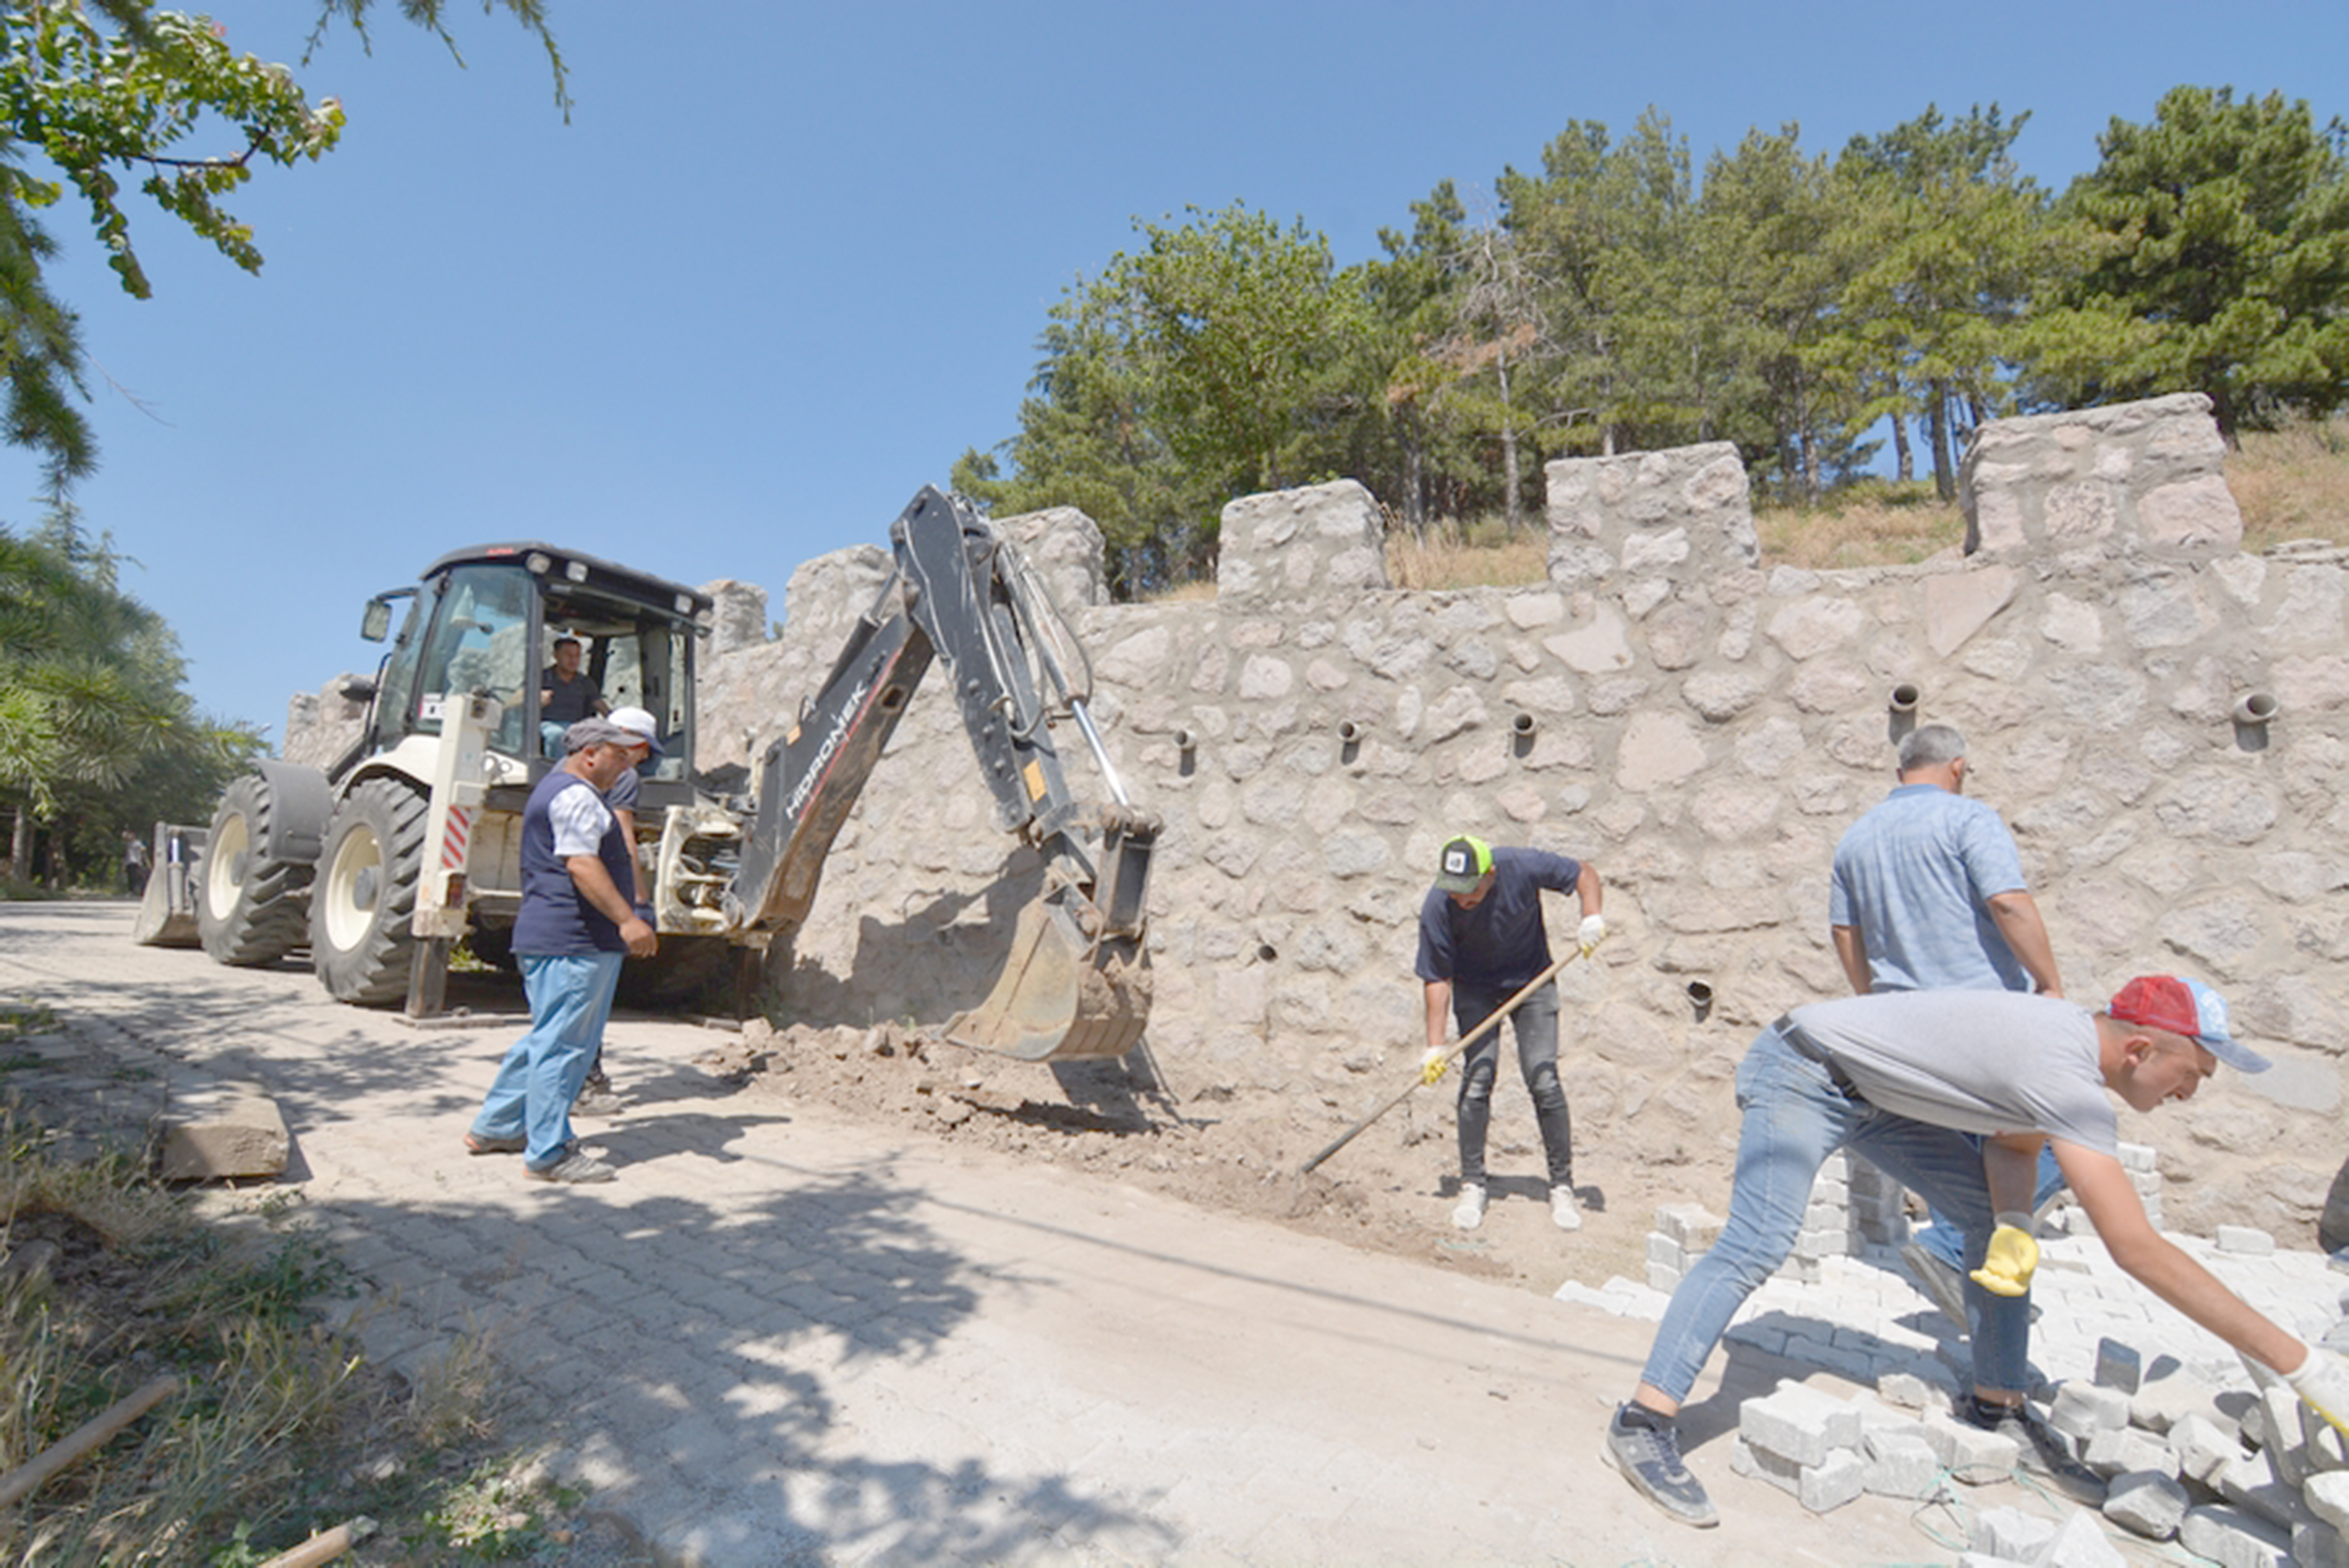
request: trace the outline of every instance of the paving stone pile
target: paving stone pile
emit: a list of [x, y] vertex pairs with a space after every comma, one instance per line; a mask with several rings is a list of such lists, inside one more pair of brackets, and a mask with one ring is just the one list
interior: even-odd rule
[[[2030, 1479], [2014, 1441], [1956, 1420], [1950, 1402], [1968, 1382], [1964, 1339], [1911, 1283], [1888, 1239], [1782, 1271], [1749, 1298], [1727, 1341], [1815, 1366], [1865, 1387], [1847, 1398], [1793, 1380], [1743, 1405], [1730, 1468], [1784, 1491], [1824, 1514], [1865, 1495], [1949, 1503], [1966, 1531], [1966, 1564], [2024, 1563], [2079, 1568], [2123, 1561], [2113, 1534], [2168, 1543], [2229, 1568], [2349, 1568], [2349, 1449], [2272, 1374], [2251, 1365], [2122, 1273], [2076, 1211], [2060, 1210], [2042, 1244], [2031, 1354], [2046, 1423], [2070, 1454], [2107, 1481], [2101, 1520]], [[2349, 1351], [2349, 1259], [2279, 1248], [2265, 1232], [2228, 1225], [2215, 1238], [2169, 1237], [2261, 1311], [2308, 1342]], [[1718, 1238], [1721, 1221], [1694, 1203], [1660, 1207], [1650, 1240], [1649, 1284], [1615, 1278], [1597, 1289], [1569, 1281], [1557, 1296], [1626, 1316], [1658, 1319], [1669, 1297], [1654, 1281], [1672, 1279]], [[2018, 1476], [2034, 1506], [1991, 1505], [1975, 1488]], [[2130, 1151], [2150, 1174], [2149, 1151]]]

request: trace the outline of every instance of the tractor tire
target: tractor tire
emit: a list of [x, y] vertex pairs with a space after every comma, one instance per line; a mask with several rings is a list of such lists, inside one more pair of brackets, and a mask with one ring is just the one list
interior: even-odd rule
[[422, 870], [428, 799], [402, 780], [374, 777], [360, 784], [338, 804], [329, 827], [311, 900], [309, 936], [314, 970], [323, 987], [338, 1001], [367, 1006], [394, 1006], [406, 999], [416, 939], [412, 927]]
[[225, 791], [211, 820], [209, 846], [197, 877], [197, 932], [202, 948], [219, 964], [256, 968], [274, 963], [302, 944], [305, 934], [306, 899], [314, 870], [310, 865], [270, 860], [266, 852], [272, 817], [278, 804], [269, 781], [257, 774], [246, 774], [233, 781]]

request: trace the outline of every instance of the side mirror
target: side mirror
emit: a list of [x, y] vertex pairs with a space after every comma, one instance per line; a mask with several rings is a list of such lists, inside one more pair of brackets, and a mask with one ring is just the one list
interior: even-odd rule
[[364, 640], [379, 644], [387, 638], [391, 625], [392, 610], [388, 600], [379, 597], [368, 601], [363, 615], [361, 635]]

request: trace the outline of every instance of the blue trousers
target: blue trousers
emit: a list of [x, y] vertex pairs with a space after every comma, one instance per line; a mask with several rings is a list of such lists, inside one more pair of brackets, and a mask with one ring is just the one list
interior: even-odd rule
[[[1926, 1250], [1953, 1268], [1961, 1268], [1968, 1239], [1959, 1226], [1928, 1205], [1930, 1223], [1916, 1234], [1916, 1239]], [[2066, 1188], [2067, 1184], [2054, 1157], [2052, 1145], [2043, 1145], [2038, 1165], [2036, 1185], [2031, 1206], [2034, 1215]]]
[[[1782, 1265], [1797, 1238], [1818, 1171], [1831, 1153], [1847, 1148], [1918, 1192], [1958, 1222], [1967, 1236], [1966, 1267], [1980, 1267], [1992, 1227], [1993, 1211], [1980, 1150], [1966, 1134], [1892, 1114], [1839, 1089], [1824, 1065], [1794, 1049], [1773, 1028], [1756, 1037], [1737, 1071], [1735, 1094], [1744, 1117], [1729, 1211], [1720, 1239], [1685, 1275], [1660, 1323], [1641, 1380], [1677, 1401], [1683, 1401], [1745, 1298]], [[2025, 1389], [2030, 1297], [1995, 1296], [1968, 1280], [1966, 1293], [1976, 1383], [1984, 1389]]]
[[560, 1162], [572, 1137], [568, 1112], [596, 1055], [612, 1007], [624, 954], [599, 953], [586, 955], [521, 955], [518, 960], [532, 1015], [532, 1029], [510, 1048], [471, 1128], [483, 1138], [526, 1135], [525, 1164], [541, 1171]]

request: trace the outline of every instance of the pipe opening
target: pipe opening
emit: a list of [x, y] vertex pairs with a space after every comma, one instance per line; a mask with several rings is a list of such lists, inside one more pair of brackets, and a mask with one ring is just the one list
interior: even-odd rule
[[1342, 743], [1349, 745], [1359, 743], [1362, 737], [1363, 726], [1355, 720], [1341, 721], [1337, 728], [1337, 735]]
[[1889, 701], [1890, 709], [1894, 713], [1906, 714], [1915, 712], [1921, 696], [1921, 691], [1916, 684], [1905, 682], [1897, 685], [1891, 691]]
[[1188, 729], [1178, 728], [1173, 732], [1173, 739], [1178, 751], [1187, 753], [1195, 750], [1197, 742], [1197, 737]]
[[1530, 713], [1519, 712], [1513, 717], [1511, 726], [1513, 733], [1518, 737], [1532, 737], [1538, 730], [1538, 722], [1535, 716]]
[[2234, 704], [2233, 716], [2236, 722], [2252, 725], [2263, 725], [2271, 722], [2279, 711], [2279, 701], [2270, 692], [2255, 691], [2245, 694]]
[[1690, 981], [1686, 987], [1686, 995], [1692, 1008], [1697, 1021], [1704, 1021], [1708, 1017], [1714, 1001], [1713, 988], [1707, 983], [1701, 981]]

